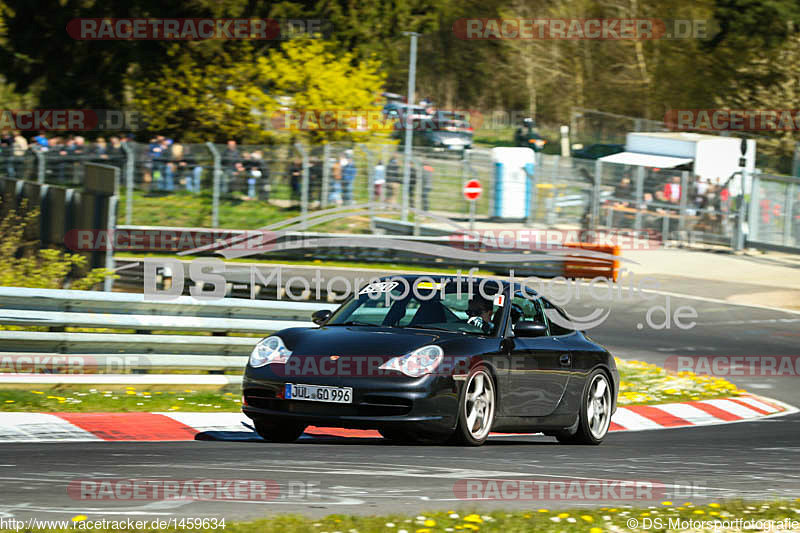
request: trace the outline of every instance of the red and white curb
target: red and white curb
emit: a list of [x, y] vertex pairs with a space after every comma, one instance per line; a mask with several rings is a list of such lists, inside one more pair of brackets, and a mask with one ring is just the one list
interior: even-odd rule
[[[1, 412], [0, 417], [0, 442], [125, 441], [252, 440], [259, 439], [249, 428], [252, 422], [241, 413], [167, 412], [159, 413], [45, 413]], [[645, 406], [633, 406], [619, 407], [612, 419], [610, 431], [637, 431], [723, 424], [748, 421], [796, 413], [798, 409], [782, 402], [753, 395], [743, 395], [736, 398], [720, 399]], [[309, 427], [302, 439], [312, 439], [319, 436], [374, 438], [381, 436], [376, 431]], [[520, 434], [502, 434], [492, 433], [493, 438]]]

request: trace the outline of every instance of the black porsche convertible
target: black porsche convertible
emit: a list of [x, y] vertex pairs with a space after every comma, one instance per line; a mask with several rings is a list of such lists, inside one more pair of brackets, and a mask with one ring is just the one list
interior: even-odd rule
[[253, 420], [256, 431], [267, 441], [292, 442], [309, 426], [376, 429], [385, 437], [399, 442], [424, 441], [482, 445], [491, 432], [542, 432], [569, 444], [599, 444], [607, 435], [619, 388], [619, 375], [612, 354], [580, 332], [571, 328], [568, 314], [529, 288], [498, 280], [467, 279], [453, 276], [407, 276], [381, 279], [364, 287], [334, 311], [317, 311], [312, 318], [317, 327], [284, 329], [258, 342], [251, 355], [243, 378], [243, 412]]

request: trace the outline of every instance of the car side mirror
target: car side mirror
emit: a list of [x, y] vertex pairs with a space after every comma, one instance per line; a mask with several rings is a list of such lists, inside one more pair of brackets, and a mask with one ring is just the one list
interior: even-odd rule
[[312, 314], [312, 322], [317, 325], [323, 325], [331, 317], [332, 313], [330, 310], [318, 310]]
[[514, 325], [513, 330], [515, 336], [520, 337], [538, 337], [547, 335], [547, 328], [545, 324], [528, 321], [521, 321]]

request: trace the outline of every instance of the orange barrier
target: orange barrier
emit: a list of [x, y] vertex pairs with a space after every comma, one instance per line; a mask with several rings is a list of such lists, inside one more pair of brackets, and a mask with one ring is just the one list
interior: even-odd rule
[[[588, 257], [577, 253], [566, 257], [580, 257], [584, 259], [579, 261], [566, 259], [564, 265], [564, 276], [567, 278], [589, 278], [602, 277], [617, 282], [619, 274], [619, 261], [603, 258], [591, 258], [591, 262], [587, 261]], [[565, 243], [565, 247], [595, 251], [620, 256], [620, 245], [609, 246], [590, 243]]]

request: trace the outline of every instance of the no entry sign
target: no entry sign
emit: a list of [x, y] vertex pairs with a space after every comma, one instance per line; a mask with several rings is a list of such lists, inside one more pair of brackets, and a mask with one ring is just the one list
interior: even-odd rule
[[477, 179], [471, 179], [465, 183], [462, 191], [464, 196], [468, 200], [473, 201], [478, 199], [482, 192], [482, 187], [480, 183]]

